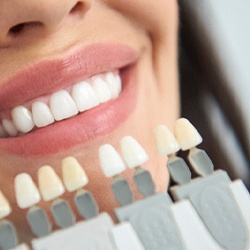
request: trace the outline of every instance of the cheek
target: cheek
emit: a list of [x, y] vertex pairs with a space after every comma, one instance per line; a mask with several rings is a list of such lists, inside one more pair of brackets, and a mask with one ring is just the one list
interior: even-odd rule
[[152, 1], [138, 0], [137, 1], [131, 0], [102, 0], [106, 4], [110, 6], [108, 7], [115, 9], [121, 13], [121, 14], [129, 17], [129, 19], [134, 20], [138, 24], [145, 27], [149, 32], [153, 32], [160, 31], [164, 33], [168, 30], [173, 28], [176, 26], [178, 18], [178, 5], [176, 0], [156, 0]]

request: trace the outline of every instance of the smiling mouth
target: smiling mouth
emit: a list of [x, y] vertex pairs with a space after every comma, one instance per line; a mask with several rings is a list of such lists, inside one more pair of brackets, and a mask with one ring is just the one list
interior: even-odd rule
[[72, 53], [68, 52], [55, 60], [41, 62], [30, 67], [1, 84], [0, 101], [0, 150], [18, 155], [43, 156], [70, 149], [74, 146], [86, 144], [91, 140], [109, 133], [126, 120], [136, 107], [138, 85], [137, 81], [137, 67], [142, 51], [137, 51], [126, 45], [110, 43], [112, 44], [97, 44], [74, 49]]
[[89, 110], [118, 97], [122, 90], [122, 84], [119, 72], [117, 70], [95, 75], [87, 79], [78, 82], [64, 89], [55, 92], [48, 96], [41, 97], [22, 105], [19, 105], [8, 111], [3, 113], [9, 115], [11, 119], [5, 118], [2, 119], [2, 124], [0, 121], [0, 138], [18, 137], [49, 125], [75, 116], [85, 111]]

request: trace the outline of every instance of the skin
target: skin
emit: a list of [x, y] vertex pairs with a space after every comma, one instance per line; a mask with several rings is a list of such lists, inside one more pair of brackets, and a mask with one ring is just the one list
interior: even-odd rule
[[[110, 133], [83, 144], [51, 155], [30, 157], [11, 154], [0, 150], [0, 188], [10, 202], [13, 212], [8, 218], [13, 221], [22, 240], [30, 241], [31, 235], [30, 230], [25, 219], [26, 210], [22, 210], [17, 207], [14, 194], [14, 179], [17, 174], [24, 172], [29, 173], [37, 184], [37, 170], [45, 164], [53, 166], [61, 177], [60, 163], [65, 156], [75, 156], [83, 166], [90, 180], [85, 189], [92, 191], [102, 211], [107, 211], [113, 216], [112, 209], [118, 206], [114, 199], [109, 187], [110, 180], [106, 179], [100, 170], [98, 159], [98, 147], [105, 143], [111, 143], [119, 152], [119, 140], [126, 135], [133, 135], [145, 149], [149, 156], [149, 162], [143, 166], [150, 170], [156, 183], [157, 191], [165, 191], [168, 183], [168, 174], [165, 166], [166, 158], [159, 155], [156, 149], [152, 132], [156, 125], [165, 124], [172, 128], [174, 122], [179, 116], [179, 106], [177, 60], [177, 48], [178, 8], [175, 0], [156, 0], [152, 1], [136, 0], [87, 0], [79, 1], [78, 8], [73, 9], [77, 1], [73, 0], [11, 0], [0, 0], [0, 16], [1, 20], [0, 27], [0, 91], [3, 82], [18, 71], [33, 63], [52, 58], [57, 58], [61, 53], [66, 51], [76, 44], [82, 44], [86, 45], [97, 42], [113, 41], [125, 43], [142, 52], [138, 62], [138, 98], [135, 109], [126, 120]], [[8, 31], [16, 24], [32, 22], [19, 32], [12, 34]], [[127, 170], [124, 175], [129, 178], [137, 197], [140, 197], [132, 184], [131, 175], [133, 171]], [[73, 204], [71, 194], [67, 193], [63, 196], [74, 205]], [[49, 210], [47, 202], [39, 204]]]

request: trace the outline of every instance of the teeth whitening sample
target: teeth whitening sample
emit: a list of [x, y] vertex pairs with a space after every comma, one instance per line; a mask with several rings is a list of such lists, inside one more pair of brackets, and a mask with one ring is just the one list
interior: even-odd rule
[[[231, 181], [227, 173], [221, 170], [215, 170], [211, 160], [204, 150], [196, 148], [202, 141], [202, 137], [195, 128], [188, 120], [181, 118], [174, 125], [175, 136], [165, 125], [158, 125], [153, 131], [156, 147], [161, 155], [168, 156], [166, 167], [168, 168], [171, 180], [175, 183], [169, 187], [168, 192], [157, 192], [154, 181], [149, 171], [142, 166], [149, 161], [149, 156], [136, 139], [131, 136], [126, 136], [120, 139], [120, 153], [110, 144], [101, 145], [98, 152], [100, 167], [105, 177], [110, 178], [110, 188], [117, 203], [114, 213], [119, 223], [115, 225], [109, 214], [99, 211], [99, 206], [93, 194], [83, 187], [88, 187], [89, 180], [85, 171], [76, 158], [71, 156], [64, 158], [61, 163], [61, 170], [62, 180], [52, 167], [47, 165], [41, 167], [38, 171], [38, 178], [39, 190], [29, 174], [23, 173], [16, 176], [14, 183], [15, 194], [17, 203], [20, 209], [28, 209], [26, 218], [34, 237], [31, 242], [32, 250], [72, 250], [103, 248], [107, 250], [122, 250], [131, 249], [135, 250], [170, 249], [190, 250], [209, 249], [222, 250], [220, 249], [241, 250], [249, 248], [250, 222], [249, 212], [250, 208], [250, 196], [242, 181]], [[0, 248], [6, 250], [29, 250], [28, 246], [19, 242], [18, 237], [14, 224], [6, 219], [11, 212], [10, 204], [4, 195], [0, 190]], [[176, 155], [180, 149], [188, 151], [188, 159], [191, 167], [200, 177], [192, 178], [190, 169], [183, 158]], [[73, 198], [76, 211], [71, 208], [71, 202], [59, 197], [64, 194], [65, 190], [69, 192], [76, 192]], [[41, 196], [45, 202], [49, 202], [50, 212], [39, 206]], [[135, 199], [134, 191], [131, 187], [132, 181], [143, 198]], [[132, 176], [124, 178], [123, 171], [132, 171]], [[51, 213], [57, 228], [53, 229], [49, 214]], [[81, 216], [80, 222], [76, 220], [75, 211]], [[44, 105], [41, 109], [48, 110]], [[192, 235], [198, 236], [193, 239]]]
[[88, 184], [88, 178], [85, 172], [82, 167], [77, 160], [73, 157], [68, 157], [62, 160], [62, 174], [63, 182], [68, 192], [69, 191], [70, 192], [75, 191], [83, 187]]
[[30, 175], [23, 173], [24, 174], [19, 174], [19, 175], [15, 177], [15, 183], [14, 181], [15, 187], [15, 193], [18, 206], [22, 209], [30, 207], [36, 204], [40, 201], [40, 194], [37, 187], [35, 185]]

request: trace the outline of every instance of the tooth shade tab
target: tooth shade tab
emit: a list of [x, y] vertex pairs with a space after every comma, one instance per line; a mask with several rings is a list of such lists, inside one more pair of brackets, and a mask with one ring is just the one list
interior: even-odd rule
[[134, 168], [142, 165], [146, 162], [148, 161], [148, 156], [147, 154], [140, 144], [131, 136], [126, 136], [120, 141], [121, 151], [122, 156], [124, 160], [129, 168]]
[[32, 206], [36, 204], [40, 201], [40, 194], [37, 187], [36, 186], [31, 177], [31, 176], [25, 173], [23, 173], [16, 176], [14, 182], [16, 199], [18, 204], [19, 208], [24, 209]]
[[39, 187], [42, 197], [44, 201], [49, 201], [55, 199], [59, 197], [63, 194], [65, 190], [61, 180], [52, 168], [53, 167], [47, 166], [42, 166], [38, 171], [38, 179]]
[[49, 109], [48, 105], [42, 102], [34, 102], [32, 105], [32, 114], [33, 120], [36, 126], [40, 128], [40, 127], [44, 127], [49, 125], [53, 123], [54, 122], [54, 118], [52, 114], [50, 109]]
[[18, 133], [18, 132], [14, 124], [11, 120], [5, 119], [3, 119], [2, 122], [2, 124], [5, 130], [9, 135], [10, 136], [15, 137]]
[[100, 165], [103, 172], [106, 177], [112, 177], [118, 175], [124, 171], [125, 171], [126, 167], [125, 164], [120, 156], [117, 152], [112, 145], [108, 144], [103, 144], [99, 149], [99, 155]]
[[98, 97], [93, 88], [87, 81], [83, 81], [79, 83], [74, 85], [71, 92], [71, 95], [77, 106], [78, 110], [78, 111], [82, 112], [86, 110], [88, 110], [99, 105], [99, 101]]
[[184, 118], [181, 118], [177, 120], [175, 124], [175, 135], [180, 145], [182, 150], [187, 150], [197, 146], [198, 145], [202, 142], [202, 138], [198, 131], [197, 130], [188, 120]]
[[66, 157], [62, 162], [62, 174], [63, 182], [68, 192], [69, 191], [70, 192], [75, 191], [81, 188], [87, 184], [88, 182], [88, 178], [85, 172], [82, 167], [77, 160], [73, 157]]
[[1, 191], [0, 192], [0, 220], [8, 216], [11, 212], [11, 208], [8, 201]]
[[169, 155], [174, 154], [180, 150], [180, 146], [174, 135], [167, 126], [163, 125], [158, 125], [154, 130], [154, 136], [156, 144], [158, 151], [161, 155]]
[[74, 101], [70, 95], [66, 90], [61, 90], [51, 95], [50, 100], [50, 108], [55, 120], [58, 121], [74, 116], [78, 113], [78, 110], [76, 105]]
[[17, 106], [11, 110], [11, 114], [12, 120], [14, 124], [18, 131], [25, 133], [29, 132], [33, 129], [35, 125], [33, 121], [31, 112], [26, 108], [23, 106]]

